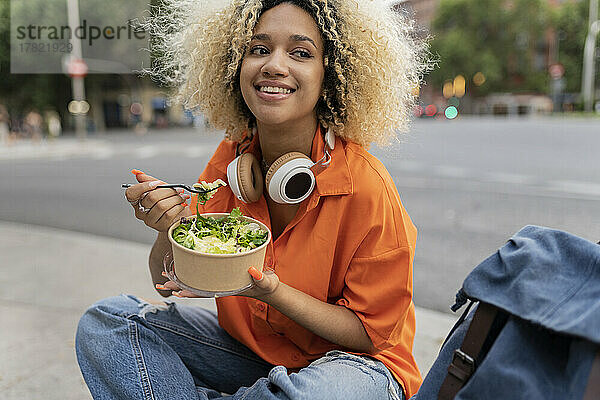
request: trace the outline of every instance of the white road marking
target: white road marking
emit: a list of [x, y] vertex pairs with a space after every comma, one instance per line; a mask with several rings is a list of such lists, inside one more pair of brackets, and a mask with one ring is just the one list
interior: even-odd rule
[[548, 183], [549, 188], [556, 191], [583, 195], [596, 196], [600, 197], [600, 184], [596, 183], [575, 181], [552, 181]]
[[138, 159], [146, 159], [154, 157], [159, 154], [159, 147], [155, 145], [147, 145], [149, 146], [145, 146], [135, 149], [133, 152], [133, 156]]
[[183, 151], [183, 155], [186, 157], [194, 159], [199, 158], [205, 156], [215, 150], [210, 148], [206, 146], [192, 146], [188, 148], [187, 148]]
[[170, 155], [175, 154], [194, 159], [208, 156], [215, 150], [214, 145], [201, 145], [187, 146], [178, 144], [150, 145], [139, 147], [134, 144], [122, 145], [96, 140], [88, 140], [84, 142], [71, 140], [60, 143], [51, 143], [43, 142], [39, 144], [24, 143], [9, 147], [0, 147], [0, 162], [23, 160], [40, 160], [63, 161], [74, 159], [81, 159], [106, 160], [121, 156], [139, 159], [147, 159], [166, 154]]
[[453, 178], [466, 178], [473, 175], [468, 170], [462, 167], [444, 165], [434, 166], [433, 169], [434, 173], [439, 176]]
[[422, 163], [414, 161], [406, 160], [401, 160], [403, 161], [398, 161], [395, 166], [396, 167], [404, 171], [419, 171], [424, 169], [424, 165]]
[[115, 151], [111, 148], [107, 147], [105, 148], [101, 148], [97, 149], [91, 154], [91, 158], [95, 160], [106, 160], [111, 158], [115, 156]]
[[[488, 186], [485, 190], [506, 194], [518, 194], [551, 197], [556, 197], [557, 195], [580, 199], [593, 199], [600, 198], [600, 184], [596, 183], [571, 180], [546, 181], [534, 176], [530, 175], [501, 172], [482, 173], [457, 166], [443, 165], [439, 165], [428, 168], [433, 172], [434, 177], [463, 180], [466, 186], [475, 190], [476, 187], [488, 183], [506, 185], [503, 187], [495, 186], [491, 190]], [[422, 177], [394, 176], [395, 180], [402, 186], [424, 189], [430, 187], [437, 187], [436, 183], [432, 184], [426, 176]], [[402, 171], [427, 173], [427, 165], [412, 161], [400, 161], [393, 164], [393, 169]]]
[[509, 173], [499, 172], [492, 173], [488, 173], [483, 175], [483, 180], [491, 182], [503, 183], [507, 184], [528, 185], [534, 184], [539, 181], [535, 177], [526, 175]]

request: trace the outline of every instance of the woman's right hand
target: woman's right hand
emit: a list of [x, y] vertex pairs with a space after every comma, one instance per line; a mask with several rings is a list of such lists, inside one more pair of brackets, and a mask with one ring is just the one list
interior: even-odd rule
[[136, 218], [142, 221], [148, 226], [160, 232], [166, 232], [173, 223], [180, 218], [192, 215], [191, 211], [185, 202], [190, 196], [177, 189], [167, 188], [157, 188], [155, 187], [166, 183], [137, 170], [133, 170], [139, 183], [131, 186], [125, 192], [125, 197], [134, 209]]

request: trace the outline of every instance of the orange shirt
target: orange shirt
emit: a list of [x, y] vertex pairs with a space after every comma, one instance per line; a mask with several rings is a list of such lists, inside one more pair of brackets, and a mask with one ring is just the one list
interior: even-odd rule
[[[301, 205], [296, 215], [276, 241], [268, 244], [264, 268], [272, 268], [281, 281], [322, 301], [346, 307], [358, 316], [378, 352], [372, 356], [384, 363], [403, 387], [408, 398], [416, 392], [421, 382], [421, 377], [412, 353], [415, 330], [415, 314], [412, 299], [412, 267], [416, 238], [416, 229], [402, 205], [393, 181], [382, 163], [357, 144], [337, 138], [330, 166], [317, 176], [315, 190]], [[219, 323], [231, 335], [269, 363], [300, 369], [332, 349], [347, 350], [312, 333], [265, 303], [251, 298], [231, 296], [217, 299]], [[224, 187], [204, 206], [199, 207], [200, 212], [229, 212], [236, 206], [246, 215], [271, 226], [268, 208], [264, 195], [257, 203], [246, 204], [235, 198], [228, 186]], [[213, 181], [218, 178], [226, 180], [226, 167], [235, 158], [236, 142], [223, 140], [198, 180]], [[322, 157], [324, 140], [319, 128], [313, 141], [311, 158], [315, 161]], [[260, 159], [260, 149], [256, 134], [248, 148]], [[191, 206], [194, 211], [196, 203], [193, 197]]]

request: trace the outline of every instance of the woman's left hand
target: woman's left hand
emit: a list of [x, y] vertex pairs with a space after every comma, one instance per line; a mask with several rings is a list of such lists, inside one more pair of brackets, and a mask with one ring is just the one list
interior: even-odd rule
[[[267, 271], [261, 272], [252, 266], [248, 271], [252, 278], [254, 285], [248, 289], [238, 294], [238, 296], [244, 296], [258, 299], [266, 295], [273, 293], [278, 287], [280, 282], [278, 277], [273, 271]], [[156, 288], [162, 290], [170, 290], [174, 296], [182, 298], [201, 298], [202, 296], [197, 295], [187, 290], [179, 288], [175, 282], [169, 280], [162, 285], [157, 283]], [[168, 278], [167, 274], [163, 270], [162, 275]]]

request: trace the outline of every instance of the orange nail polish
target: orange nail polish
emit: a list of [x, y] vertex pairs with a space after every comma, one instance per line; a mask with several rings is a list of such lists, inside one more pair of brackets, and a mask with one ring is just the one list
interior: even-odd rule
[[254, 267], [250, 267], [248, 270], [249, 274], [256, 280], [259, 281], [263, 279], [263, 273], [259, 271]]
[[155, 287], [160, 290], [170, 290], [163, 285], [161, 284], [156, 284]]
[[172, 291], [172, 295], [179, 298], [183, 298], [183, 296], [181, 296], [180, 291]]
[[136, 175], [140, 174], [144, 174], [144, 172], [136, 169], [132, 169], [131, 172], [132, 174]]

